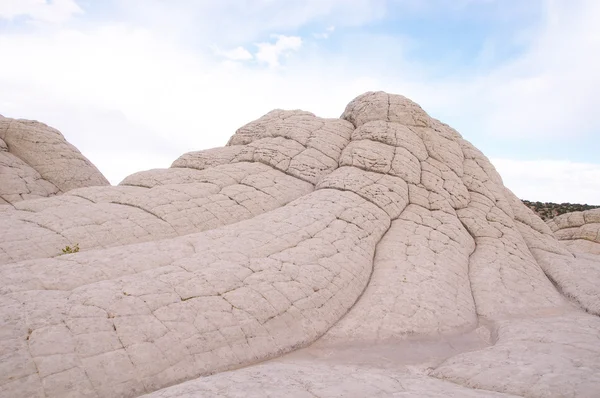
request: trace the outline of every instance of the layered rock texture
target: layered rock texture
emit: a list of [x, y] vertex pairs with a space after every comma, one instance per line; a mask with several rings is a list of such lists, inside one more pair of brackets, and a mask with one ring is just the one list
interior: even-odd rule
[[0, 204], [14, 203], [24, 200], [48, 197], [77, 188], [92, 186], [103, 186], [110, 185], [97, 168], [72, 145], [68, 143], [59, 131], [37, 121], [11, 119], [0, 116]]
[[572, 250], [600, 255], [600, 209], [586, 210], [588, 211], [568, 213], [557, 217], [549, 221], [548, 224], [558, 239]]
[[[0, 243], [0, 397], [172, 397], [419, 397], [597, 397], [600, 382], [600, 255], [578, 255], [555, 238], [550, 228], [507, 189], [488, 159], [453, 129], [427, 115], [418, 105], [403, 97], [380, 92], [363, 94], [350, 103], [340, 119], [321, 119], [308, 112], [275, 110], [239, 129], [225, 147], [185, 154], [169, 169], [140, 172], [125, 179], [120, 186], [79, 188], [57, 197], [24, 201], [0, 208], [1, 238]], [[59, 255], [62, 246], [79, 242], [80, 253]]]

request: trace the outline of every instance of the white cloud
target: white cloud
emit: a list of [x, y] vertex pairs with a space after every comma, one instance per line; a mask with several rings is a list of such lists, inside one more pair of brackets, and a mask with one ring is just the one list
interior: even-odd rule
[[[64, 29], [42, 35], [0, 35], [0, 48], [12, 55], [13, 62], [0, 62], [0, 106], [4, 116], [38, 119], [59, 129], [66, 137], [95, 163], [111, 182], [116, 183], [133, 171], [166, 166], [184, 152], [224, 145], [237, 128], [275, 108], [305, 108], [330, 117], [338, 117], [349, 98], [370, 88], [370, 81], [360, 81], [340, 65], [338, 70], [321, 75], [314, 69], [292, 71], [281, 69], [247, 67], [225, 68], [208, 54], [194, 54], [151, 31], [120, 26], [110, 26], [84, 32]], [[284, 53], [298, 47], [297, 40], [279, 37], [277, 50]], [[315, 95], [328, 86], [329, 96]]]
[[280, 58], [289, 54], [290, 52], [299, 50], [302, 45], [302, 39], [296, 36], [274, 35], [277, 40], [273, 43], [256, 43], [258, 50], [256, 54], [256, 59], [260, 62], [266, 63], [270, 67], [274, 68], [280, 66]]
[[501, 175], [506, 186], [522, 199], [546, 202], [556, 202], [585, 203], [593, 205], [600, 205], [600, 164], [581, 163], [564, 160], [534, 160], [528, 161], [500, 158], [491, 160]]
[[330, 26], [326, 28], [324, 32], [318, 33], [314, 33], [313, 36], [314, 38], [319, 39], [325, 39], [329, 38], [330, 34], [334, 32], [335, 30], [335, 26]]
[[[502, 64], [480, 70], [470, 70], [458, 77], [445, 75], [438, 81], [431, 81], [431, 88], [425, 88], [423, 95], [425, 104], [429, 104], [442, 116], [459, 127], [463, 122], [456, 116], [462, 113], [469, 119], [463, 125], [475, 121], [482, 134], [515, 139], [520, 137], [546, 139], [567, 138], [578, 139], [593, 138], [600, 129], [600, 119], [594, 116], [600, 106], [600, 98], [597, 93], [600, 82], [600, 2], [593, 0], [576, 0], [571, 2], [551, 0], [544, 0], [543, 18], [539, 25], [530, 27], [526, 33], [514, 33], [526, 45], [523, 53], [514, 55]], [[515, 38], [503, 36], [500, 40], [507, 41]]]
[[[600, 87], [600, 2], [593, 0], [568, 2], [547, 1], [546, 22], [540, 35], [534, 41], [528, 53], [519, 59], [507, 65], [491, 76], [497, 82], [491, 107], [492, 111], [487, 121], [489, 130], [499, 134], [553, 136], [576, 137], [600, 129], [600, 124], [597, 120], [593, 121], [591, 117], [600, 107], [600, 99], [597, 94], [597, 87]], [[503, 80], [509, 84], [499, 84]]]
[[62, 23], [68, 21], [74, 14], [83, 13], [82, 9], [78, 6], [75, 0], [54, 0], [50, 1], [46, 0], [2, 0], [0, 3], [0, 19], [6, 19], [11, 20], [18, 17], [25, 16], [35, 21], [53, 23]]
[[385, 14], [389, 0], [218, 0], [112, 0], [118, 5], [120, 12], [126, 15], [128, 19], [145, 26], [160, 29], [172, 35], [177, 33], [182, 40], [188, 40], [189, 33], [194, 32], [194, 41], [213, 40], [217, 31], [220, 43], [224, 46], [236, 46], [241, 43], [260, 41], [264, 36], [276, 32], [288, 33], [310, 23], [331, 24], [341, 27], [358, 26], [381, 19]]
[[215, 53], [229, 60], [234, 61], [244, 61], [249, 60], [253, 58], [252, 54], [242, 46], [239, 46], [231, 50], [224, 51], [220, 50], [215, 45]]

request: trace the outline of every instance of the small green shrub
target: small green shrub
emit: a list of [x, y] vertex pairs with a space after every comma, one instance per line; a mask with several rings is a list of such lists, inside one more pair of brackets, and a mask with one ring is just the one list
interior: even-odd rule
[[543, 203], [538, 201], [534, 202], [523, 200], [523, 203], [535, 212], [539, 216], [544, 220], [548, 220], [553, 218], [559, 215], [565, 214], [571, 212], [580, 211], [584, 211], [597, 208], [600, 208], [600, 206], [596, 206], [585, 204], [557, 203], [547, 202]]
[[62, 249], [62, 254], [71, 254], [79, 252], [80, 249], [78, 243], [77, 243], [72, 246], [66, 246], [66, 247]]

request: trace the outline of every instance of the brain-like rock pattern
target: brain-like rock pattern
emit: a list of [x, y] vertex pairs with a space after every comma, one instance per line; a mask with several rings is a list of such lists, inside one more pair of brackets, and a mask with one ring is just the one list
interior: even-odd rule
[[[0, 206], [0, 397], [193, 397], [282, 396], [305, 397], [421, 396], [434, 397], [596, 397], [600, 384], [600, 255], [575, 253], [556, 239], [551, 229], [508, 190], [487, 158], [450, 127], [428, 116], [418, 105], [403, 97], [379, 92], [363, 94], [350, 103], [340, 119], [324, 119], [307, 112], [275, 110], [239, 129], [225, 147], [184, 154], [168, 169], [146, 171], [129, 176], [118, 187], [89, 187], [72, 190], [60, 196]], [[61, 247], [78, 242], [80, 253], [59, 256]]]
[[72, 145], [68, 143], [59, 131], [39, 122], [35, 121], [7, 118], [0, 116], [0, 204], [13, 203], [28, 199], [48, 197], [76, 188], [99, 185], [110, 185], [104, 177], [90, 161], [86, 158]]
[[588, 211], [567, 213], [548, 221], [548, 224], [554, 233], [556, 237], [572, 250], [590, 253], [600, 255], [600, 209], [586, 210]]

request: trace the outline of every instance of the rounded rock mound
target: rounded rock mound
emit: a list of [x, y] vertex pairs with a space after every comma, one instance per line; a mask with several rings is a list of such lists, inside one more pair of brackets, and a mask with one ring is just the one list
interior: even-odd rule
[[[184, 154], [169, 169], [151, 170], [130, 175], [117, 187], [84, 187], [56, 197], [23, 201], [0, 210], [0, 224], [14, 232], [0, 239], [0, 357], [0, 397], [192, 397], [279, 396], [302, 397], [376, 396], [479, 397], [594, 397], [600, 389], [600, 255], [577, 255], [556, 239], [551, 229], [506, 188], [489, 160], [452, 128], [430, 117], [416, 104], [402, 96], [378, 92], [362, 94], [349, 104], [340, 119], [324, 119], [307, 112], [275, 110], [237, 130], [226, 147]], [[80, 242], [81, 252], [62, 256], [57, 249], [72, 242]]]
[[24, 200], [53, 196], [79, 187], [110, 185], [106, 179], [91, 162], [80, 153], [74, 146], [67, 142], [59, 131], [37, 121], [0, 117], [0, 204], [13, 203]]
[[566, 213], [548, 221], [548, 224], [558, 239], [572, 250], [575, 251], [600, 255], [600, 209], [592, 209], [585, 211]]

